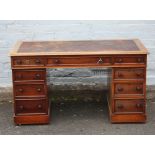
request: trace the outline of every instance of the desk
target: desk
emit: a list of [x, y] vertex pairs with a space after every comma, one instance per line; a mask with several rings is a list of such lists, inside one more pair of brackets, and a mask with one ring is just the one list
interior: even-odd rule
[[146, 74], [147, 54], [147, 50], [137, 38], [132, 40], [104, 40], [82, 41], [28, 41], [18, 42], [12, 50], [10, 54], [11, 58], [13, 84], [14, 104], [14, 122], [17, 124], [40, 124], [49, 123], [50, 119], [50, 106], [48, 97], [48, 93], [46, 81], [46, 68], [90, 68], [94, 67], [105, 68], [103, 67], [110, 68], [109, 77], [109, 89], [108, 102], [110, 119], [112, 123], [142, 122], [146, 122]]

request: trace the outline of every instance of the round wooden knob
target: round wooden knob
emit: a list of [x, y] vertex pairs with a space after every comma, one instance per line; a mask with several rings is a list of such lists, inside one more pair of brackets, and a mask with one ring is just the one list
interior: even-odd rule
[[40, 74], [36, 74], [35, 76], [38, 80], [41, 76]]
[[137, 103], [136, 106], [138, 108], [142, 107], [143, 105], [139, 103]]
[[18, 65], [22, 64], [22, 61], [20, 60], [18, 60], [16, 61]]
[[21, 88], [20, 87], [19, 92], [23, 92], [23, 89]]
[[137, 58], [138, 63], [139, 62], [143, 62], [143, 59], [141, 58]]
[[37, 58], [35, 62], [38, 64], [40, 64], [42, 62], [38, 59]]
[[124, 59], [120, 58], [118, 60], [119, 63], [123, 62], [123, 60]]
[[59, 63], [59, 60], [57, 59], [53, 61], [56, 63]]
[[21, 104], [19, 108], [22, 110], [24, 109], [24, 106], [22, 105]]
[[41, 88], [37, 88], [37, 91], [40, 92], [41, 92]]
[[124, 108], [122, 104], [118, 104], [117, 107], [119, 109], [120, 109]]
[[42, 107], [41, 103], [40, 105], [39, 103], [38, 108], [41, 109]]
[[117, 90], [119, 91], [123, 91], [123, 88], [122, 87], [118, 87]]
[[142, 75], [142, 73], [136, 73], [137, 77], [141, 77]]
[[122, 73], [118, 72], [118, 77], [122, 77], [124, 75]]
[[19, 74], [19, 76], [18, 74], [16, 78], [18, 79], [22, 79], [23, 75], [22, 77], [22, 74]]
[[142, 90], [143, 89], [139, 86], [137, 86], [136, 89], [138, 91]]

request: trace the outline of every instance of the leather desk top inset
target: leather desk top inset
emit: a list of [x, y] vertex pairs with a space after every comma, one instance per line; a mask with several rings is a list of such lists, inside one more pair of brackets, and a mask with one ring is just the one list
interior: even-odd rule
[[135, 40], [96, 40], [86, 41], [88, 40], [82, 41], [24, 41], [20, 42], [20, 40], [11, 51], [10, 55], [13, 56], [24, 56], [43, 55], [95, 55], [100, 54], [98, 55], [105, 54], [131, 54], [146, 54], [147, 52], [146, 48], [143, 45], [138, 39], [133, 39]]

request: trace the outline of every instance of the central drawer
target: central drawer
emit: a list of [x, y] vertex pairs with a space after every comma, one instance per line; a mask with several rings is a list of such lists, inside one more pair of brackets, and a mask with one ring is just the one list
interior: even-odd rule
[[16, 84], [14, 85], [15, 95], [17, 97], [25, 97], [23, 96], [27, 97], [25, 96], [29, 97], [33, 96], [35, 97], [36, 95], [36, 97], [40, 96], [44, 96], [48, 93], [45, 92], [47, 91], [45, 85], [40, 83], [29, 83], [27, 84], [23, 83], [21, 84]]
[[34, 114], [47, 114], [48, 110], [48, 104], [46, 100], [47, 99], [16, 99], [15, 102], [15, 114], [18, 115]]
[[135, 83], [133, 82], [127, 82], [121, 83], [121, 82], [119, 83], [114, 83], [114, 95], [116, 96], [123, 95], [127, 96], [132, 95], [144, 95], [144, 86], [143, 82], [139, 82]]
[[70, 57], [65, 56], [63, 57], [55, 57], [47, 58], [47, 66], [78, 66], [76, 65], [83, 66], [90, 66], [105, 65], [111, 65], [112, 61], [112, 58], [109, 56], [78, 56], [74, 57], [70, 56]]

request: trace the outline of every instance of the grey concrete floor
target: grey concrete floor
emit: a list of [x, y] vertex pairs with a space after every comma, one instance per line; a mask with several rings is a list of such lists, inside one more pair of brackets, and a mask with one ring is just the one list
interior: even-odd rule
[[0, 104], [0, 134], [3, 135], [48, 135], [46, 134], [53, 135], [93, 135], [121, 135], [123, 134], [128, 135], [133, 134], [135, 135], [139, 134], [144, 135], [155, 134], [155, 102], [150, 100], [147, 104], [147, 110], [148, 118], [147, 123], [143, 124], [111, 124], [109, 120], [108, 113], [107, 103], [106, 100], [102, 103], [66, 103], [61, 103], [53, 104], [51, 108], [52, 115], [51, 116], [51, 120], [50, 124], [46, 125], [26, 125], [16, 126], [13, 122], [12, 116], [14, 111], [12, 111], [13, 107], [12, 103], [6, 102]]

